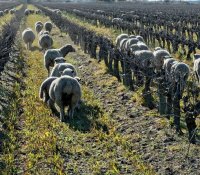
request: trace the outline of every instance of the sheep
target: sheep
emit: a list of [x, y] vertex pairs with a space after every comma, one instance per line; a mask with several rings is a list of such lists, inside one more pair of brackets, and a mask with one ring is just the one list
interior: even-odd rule
[[15, 9], [10, 9], [9, 13], [12, 14], [16, 13], [15, 12]]
[[36, 13], [37, 14], [41, 14], [43, 12], [40, 10], [36, 10], [35, 14]]
[[65, 112], [64, 110], [65, 106], [69, 106], [68, 111], [68, 116], [71, 118], [73, 118], [74, 112], [74, 110], [78, 104], [81, 99], [82, 94], [81, 90], [81, 86], [77, 80], [74, 78], [66, 75], [59, 78], [58, 78], [52, 82], [50, 87], [49, 94], [50, 98], [48, 102], [49, 107], [53, 110], [51, 111], [56, 111], [55, 106], [55, 104], [59, 107], [60, 111], [60, 121], [63, 122], [65, 118]]
[[4, 12], [2, 11], [0, 11], [0, 17], [3, 16], [4, 16]]
[[140, 49], [140, 47], [136, 44], [132, 44], [129, 48], [130, 52], [134, 54], [135, 51], [139, 51]]
[[184, 63], [180, 62], [178, 62], [172, 66], [171, 71], [172, 77], [172, 81], [177, 82], [181, 83], [180, 84], [180, 89], [181, 93], [183, 91], [187, 80], [189, 76], [190, 70], [188, 65]]
[[160, 47], [156, 47], [154, 50], [155, 51], [163, 49]]
[[126, 44], [128, 40], [129, 39], [125, 38], [121, 40], [119, 47], [120, 51], [126, 51]]
[[30, 13], [30, 10], [29, 9], [25, 9], [24, 13], [27, 17]]
[[5, 9], [4, 12], [6, 14], [10, 13], [9, 12], [9, 9]]
[[136, 38], [140, 41], [144, 43], [145, 42], [142, 36], [137, 35]]
[[[40, 99], [43, 99], [44, 103], [47, 103], [50, 97], [49, 96], [49, 92], [50, 86], [53, 81], [59, 77], [49, 77], [43, 81], [40, 87], [39, 94]], [[67, 68], [62, 72], [62, 76], [66, 75], [72, 77], [74, 77], [76, 79], [78, 80], [76, 81], [80, 81], [80, 78], [79, 77], [75, 77], [74, 76], [74, 71], [72, 69], [68, 68]]]
[[67, 44], [67, 45], [64, 46], [59, 49], [51, 49], [47, 50], [45, 54], [44, 55], [44, 65], [48, 72], [48, 76], [50, 72], [50, 67], [53, 67], [54, 65], [54, 60], [58, 57], [64, 57], [70, 52], [75, 52], [75, 50], [72, 45]]
[[167, 57], [171, 57], [170, 53], [166, 50], [164, 49], [160, 49], [153, 52], [154, 55], [154, 58], [153, 63], [157, 71], [163, 70], [162, 69], [164, 63], [164, 59]]
[[31, 30], [33, 29], [28, 28], [24, 30], [22, 34], [22, 38], [25, 43], [28, 50], [30, 50], [31, 46], [35, 39], [35, 35], [33, 31]]
[[61, 76], [63, 71], [67, 68], [69, 68], [73, 70], [74, 72], [73, 71], [73, 76], [74, 78], [77, 74], [75, 67], [71, 64], [69, 63], [60, 63], [58, 64], [57, 64], [54, 66], [50, 75], [50, 77], [60, 77]]
[[195, 54], [194, 57], [194, 63], [193, 70], [195, 73], [198, 83], [200, 83], [200, 54]]
[[128, 51], [130, 46], [133, 44], [137, 44], [139, 40], [135, 38], [129, 38], [126, 43], [125, 45], [125, 49]]
[[41, 31], [39, 34], [39, 36], [41, 36], [45, 34], [49, 35], [49, 32], [47, 31]]
[[38, 35], [42, 30], [43, 26], [39, 24], [38, 23], [35, 27], [35, 29]]
[[49, 32], [50, 33], [53, 27], [52, 23], [50, 22], [46, 22], [44, 25], [45, 30]]
[[144, 43], [139, 41], [137, 44], [141, 51], [142, 50], [149, 50], [148, 46]]
[[121, 34], [119, 35], [118, 35], [115, 41], [116, 43], [116, 47], [119, 48], [120, 46], [121, 41], [124, 39], [128, 39], [129, 35], [128, 37], [128, 34]]
[[53, 44], [53, 40], [51, 36], [47, 34], [42, 34], [39, 38], [38, 45], [39, 43], [39, 46], [43, 49], [41, 50], [45, 50], [51, 48]]
[[172, 81], [171, 76], [171, 69], [174, 64], [178, 63], [179, 62], [172, 58], [168, 58], [164, 60], [163, 67], [165, 75], [165, 79], [167, 82], [171, 82]]
[[37, 21], [35, 24], [35, 26], [40, 25], [43, 27], [43, 23], [41, 21]]
[[40, 87], [39, 94], [40, 99], [43, 99], [44, 103], [47, 103], [50, 97], [49, 96], [49, 91], [51, 83], [56, 79], [58, 78], [56, 77], [48, 77], [47, 79], [43, 81]]
[[152, 51], [146, 50], [138, 50], [140, 51], [135, 51], [134, 54], [134, 64], [138, 66], [141, 69], [146, 70], [146, 68], [150, 68], [153, 67], [152, 60], [154, 59], [154, 55]]

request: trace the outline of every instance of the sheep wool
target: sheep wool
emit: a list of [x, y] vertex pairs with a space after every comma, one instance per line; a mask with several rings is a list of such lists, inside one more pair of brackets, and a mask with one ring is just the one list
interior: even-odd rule
[[35, 38], [35, 35], [33, 31], [31, 30], [33, 29], [28, 28], [24, 30], [22, 34], [22, 38], [25, 43], [28, 50], [30, 50], [31, 47], [33, 42], [34, 42]]
[[54, 60], [59, 57], [64, 57], [70, 52], [75, 52], [75, 50], [72, 45], [68, 44], [64, 46], [59, 49], [50, 49], [45, 52], [44, 57], [44, 65], [48, 72], [48, 76], [50, 73], [50, 67], [53, 67], [54, 65]]
[[65, 112], [64, 110], [65, 106], [69, 106], [68, 111], [68, 116], [71, 118], [73, 118], [74, 113], [74, 109], [76, 108], [78, 104], [81, 99], [82, 94], [80, 85], [76, 79], [69, 76], [63, 76], [59, 78], [58, 78], [52, 82], [50, 87], [49, 94], [50, 98], [48, 102], [49, 105], [53, 112], [54, 110], [55, 112], [55, 104], [57, 105], [60, 111], [60, 121], [62, 121], [63, 122], [65, 118]]

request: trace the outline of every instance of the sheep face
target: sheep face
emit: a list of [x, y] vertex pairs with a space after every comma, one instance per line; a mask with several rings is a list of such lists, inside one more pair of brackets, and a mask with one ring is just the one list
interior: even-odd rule
[[64, 58], [69, 52], [75, 52], [76, 51], [74, 47], [71, 45], [66, 45], [60, 49], [61, 52]]

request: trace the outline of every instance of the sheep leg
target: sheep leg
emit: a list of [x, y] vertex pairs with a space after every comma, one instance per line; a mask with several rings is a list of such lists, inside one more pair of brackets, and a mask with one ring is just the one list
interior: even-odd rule
[[58, 107], [60, 107], [60, 121], [63, 122], [64, 122], [65, 118], [64, 105], [62, 104]]
[[193, 113], [187, 112], [186, 115], [185, 119], [187, 126], [189, 134], [189, 138], [188, 138], [190, 143], [194, 144], [196, 143], [196, 139], [195, 138], [196, 134], [195, 131], [197, 126], [195, 120], [196, 119], [193, 115]]
[[48, 105], [50, 108], [53, 114], [58, 115], [58, 112], [56, 108], [55, 109], [54, 101], [51, 99], [49, 99], [47, 103], [48, 103]]
[[172, 110], [172, 97], [170, 92], [168, 95], [167, 93], [167, 99], [166, 112], [165, 111], [166, 115], [166, 118], [169, 119], [170, 119], [171, 112]]
[[173, 101], [173, 106], [174, 112], [173, 110], [174, 114], [174, 123], [176, 128], [176, 132], [181, 134], [182, 132], [180, 126], [180, 99], [176, 97], [175, 97]]

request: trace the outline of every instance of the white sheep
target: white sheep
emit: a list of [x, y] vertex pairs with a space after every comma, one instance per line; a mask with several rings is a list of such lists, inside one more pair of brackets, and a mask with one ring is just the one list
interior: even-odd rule
[[126, 42], [125, 46], [125, 50], [128, 51], [129, 50], [131, 45], [136, 44], [137, 44], [139, 40], [136, 38], [129, 38]]
[[44, 26], [42, 22], [41, 21], [37, 21], [35, 24], [35, 26], [39, 24], [40, 25], [43, 27]]
[[2, 11], [0, 11], [0, 17], [3, 16], [4, 16], [4, 12]]
[[51, 36], [47, 34], [42, 34], [39, 38], [38, 45], [39, 43], [39, 46], [43, 49], [41, 50], [45, 50], [51, 48], [53, 44], [53, 40]]
[[77, 74], [75, 67], [71, 64], [69, 63], [59, 63], [54, 66], [50, 75], [50, 77], [60, 77], [65, 69], [69, 68], [73, 70], [73, 76], [74, 78]]
[[178, 63], [179, 62], [172, 58], [168, 58], [164, 60], [163, 67], [165, 74], [165, 78], [167, 82], [172, 82], [172, 80], [171, 69], [174, 64]]
[[39, 94], [40, 99], [43, 99], [44, 102], [47, 103], [50, 97], [49, 96], [49, 91], [51, 83], [56, 79], [58, 78], [56, 77], [48, 77], [47, 79], [43, 81], [40, 87]]
[[158, 50], [157, 50], [153, 52], [154, 56], [154, 58], [153, 63], [157, 71], [158, 71], [162, 70], [162, 66], [163, 68], [164, 61], [167, 57], [171, 57], [170, 53], [166, 50], [164, 49], [160, 49]]
[[39, 36], [43, 36], [41, 35], [45, 34], [49, 35], [49, 32], [47, 31], [41, 31], [39, 34]]
[[6, 14], [10, 13], [9, 12], [9, 9], [5, 9], [4, 12]]
[[142, 50], [138, 51], [135, 51], [134, 54], [134, 58], [133, 60], [134, 64], [138, 66], [138, 68], [139, 68], [145, 71], [148, 67], [149, 68], [153, 67], [152, 60], [154, 59], [154, 55], [152, 51], [148, 50]]
[[53, 67], [54, 65], [54, 60], [59, 57], [64, 57], [70, 52], [75, 52], [75, 50], [73, 46], [69, 44], [68, 44], [64, 46], [59, 49], [50, 49], [45, 52], [44, 57], [44, 65], [48, 72], [48, 76], [50, 72], [50, 67]]
[[200, 54], [195, 54], [194, 57], [194, 61], [193, 59], [194, 63], [193, 70], [195, 73], [198, 83], [200, 83]]
[[81, 86], [78, 81], [74, 78], [69, 76], [63, 76], [61, 77], [56, 79], [52, 82], [50, 87], [49, 94], [50, 98], [48, 102], [49, 106], [52, 110], [52, 111], [56, 111], [55, 107], [55, 103], [59, 108], [60, 112], [60, 121], [62, 121], [63, 122], [65, 118], [65, 106], [69, 106], [68, 111], [68, 116], [71, 118], [73, 118], [74, 113], [74, 109], [76, 108], [78, 104], [81, 99], [82, 94], [81, 90]]
[[140, 41], [144, 43], [145, 42], [142, 36], [138, 35], [135, 37]]
[[14, 9], [10, 9], [9, 13], [12, 14], [13, 14], [17, 11]]
[[35, 27], [35, 29], [38, 35], [42, 30], [43, 26], [39, 24], [38, 23]]
[[31, 30], [33, 29], [28, 28], [24, 30], [22, 34], [22, 38], [26, 45], [26, 47], [29, 51], [31, 49], [32, 43], [33, 43], [35, 39], [35, 35], [33, 31]]
[[[47, 103], [50, 97], [49, 96], [49, 91], [51, 84], [54, 80], [58, 78], [59, 77], [49, 77], [43, 81], [40, 87], [39, 94], [40, 99], [43, 99], [44, 102]], [[76, 81], [80, 81], [80, 78], [79, 77], [75, 77], [74, 76], [74, 70], [70, 69], [71, 68], [67, 68], [62, 72], [62, 76], [66, 75], [72, 77], [74, 77], [76, 79], [78, 80]]]
[[144, 43], [140, 41], [137, 43], [137, 44], [141, 51], [142, 50], [149, 50], [148, 46]]
[[190, 70], [188, 65], [184, 63], [180, 62], [177, 62], [173, 64], [171, 68], [171, 76], [172, 84], [177, 85], [181, 86], [180, 87], [180, 94], [181, 96], [183, 92], [186, 84], [186, 82], [189, 76]]
[[50, 22], [46, 22], [44, 25], [45, 30], [49, 32], [50, 33], [53, 27], [52, 23]]
[[127, 40], [129, 36], [127, 35], [129, 34], [121, 34], [119, 35], [118, 35], [115, 41], [116, 43], [116, 47], [119, 48], [120, 46], [121, 41], [126, 38]]
[[30, 13], [30, 10], [29, 9], [25, 9], [24, 13], [27, 17]]

